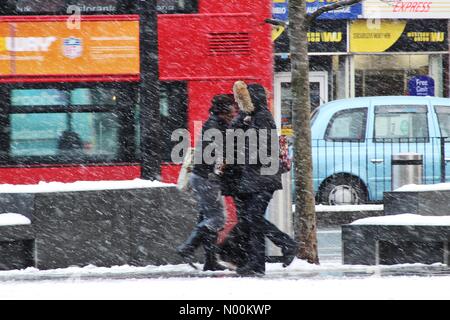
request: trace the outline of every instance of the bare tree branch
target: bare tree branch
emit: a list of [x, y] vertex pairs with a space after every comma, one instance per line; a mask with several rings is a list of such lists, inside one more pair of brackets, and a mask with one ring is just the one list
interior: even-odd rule
[[310, 23], [314, 21], [317, 18], [324, 13], [334, 10], [353, 5], [361, 2], [364, 0], [342, 0], [329, 5], [323, 6], [319, 8], [319, 9], [307, 16], [307, 22]]
[[265, 19], [264, 22], [275, 26], [281, 26], [286, 27], [288, 24], [284, 21], [279, 20], [275, 19]]

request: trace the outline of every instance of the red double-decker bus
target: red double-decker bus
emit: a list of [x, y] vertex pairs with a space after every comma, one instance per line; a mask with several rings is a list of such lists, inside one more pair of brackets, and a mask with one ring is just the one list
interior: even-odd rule
[[[239, 79], [252, 82], [259, 82], [272, 92], [273, 70], [273, 54], [271, 38], [271, 26], [263, 21], [271, 17], [272, 1], [264, 0], [255, 1], [249, 0], [215, 0], [205, 1], [199, 0], [188, 14], [158, 14], [159, 77], [163, 86], [173, 86], [184, 92], [185, 96], [180, 105], [182, 112], [174, 111], [173, 118], [180, 114], [186, 115], [185, 123], [192, 134], [195, 121], [203, 121], [207, 118], [210, 101], [214, 95], [222, 93], [231, 93], [233, 82]], [[167, 153], [163, 152], [162, 179], [169, 182], [175, 182], [178, 172], [178, 167], [168, 162]], [[164, 94], [160, 103], [164, 106]]]
[[231, 93], [232, 84], [238, 79], [261, 83], [271, 91], [273, 67], [271, 29], [263, 20], [271, 16], [271, 1], [231, 0], [224, 1], [152, 0], [2, 0], [0, 8], [0, 183], [31, 184], [46, 181], [72, 182], [79, 180], [127, 180], [136, 178], [157, 179], [168, 182], [176, 182], [179, 166], [170, 162], [170, 150], [175, 143], [170, 140], [172, 131], [179, 128], [188, 128], [192, 132], [194, 122], [205, 120], [212, 97], [220, 93]]

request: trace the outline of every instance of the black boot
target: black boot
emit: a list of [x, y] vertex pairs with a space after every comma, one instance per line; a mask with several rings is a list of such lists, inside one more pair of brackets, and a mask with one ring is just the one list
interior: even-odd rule
[[246, 233], [242, 228], [239, 222], [230, 232], [219, 247], [219, 259], [231, 265], [227, 268], [234, 270], [239, 267], [245, 266], [248, 262], [248, 238]]
[[264, 224], [264, 231], [267, 238], [271, 241], [277, 246], [281, 248], [283, 256], [282, 260], [283, 262], [283, 267], [286, 267], [291, 264], [298, 252], [298, 245], [296, 241], [292, 239], [289, 235], [285, 233], [280, 230], [273, 224], [269, 221], [265, 219]]
[[257, 226], [255, 225], [253, 229], [248, 236], [248, 243], [246, 247], [247, 255], [247, 260], [246, 264], [237, 268], [236, 273], [240, 276], [244, 276], [257, 277], [264, 276], [265, 272], [265, 237], [264, 230], [261, 225]]
[[281, 248], [283, 256], [283, 267], [285, 267], [289, 266], [297, 255], [298, 253], [298, 245], [295, 241], [291, 239], [291, 241], [290, 241]]
[[211, 231], [211, 232], [206, 235], [204, 239], [205, 261], [203, 269], [203, 271], [222, 271], [228, 269], [218, 263], [217, 255], [218, 251], [217, 240], [217, 233]]
[[177, 253], [182, 257], [184, 261], [192, 266], [192, 262], [195, 261], [195, 250], [203, 243], [204, 239], [208, 232], [208, 230], [205, 226], [201, 227], [196, 226], [194, 230], [191, 233], [188, 239], [181, 245], [176, 249]]

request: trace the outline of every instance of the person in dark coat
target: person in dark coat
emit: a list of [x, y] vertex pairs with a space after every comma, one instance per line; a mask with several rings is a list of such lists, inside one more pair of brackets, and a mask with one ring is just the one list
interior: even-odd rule
[[[221, 256], [223, 260], [233, 262], [238, 266], [237, 273], [243, 275], [261, 275], [265, 273], [265, 236], [281, 249], [283, 254], [283, 265], [287, 266], [291, 263], [297, 252], [297, 243], [264, 217], [268, 205], [275, 191], [282, 189], [281, 176], [278, 170], [272, 174], [262, 174], [261, 169], [263, 165], [259, 157], [254, 165], [249, 161], [251, 145], [248, 139], [245, 144], [245, 150], [235, 150], [235, 160], [240, 152], [245, 152], [245, 164], [227, 166], [223, 176], [222, 194], [233, 196], [237, 210], [239, 221], [221, 248]], [[255, 130], [258, 134], [260, 146], [261, 139], [266, 139], [265, 145], [269, 147], [268, 155], [279, 150], [270, 150], [270, 130], [277, 130], [273, 117], [267, 107], [267, 100], [264, 88], [258, 84], [251, 84], [247, 85], [242, 81], [237, 81], [233, 88], [236, 100], [240, 108], [239, 115], [232, 121], [232, 129]], [[267, 135], [260, 130], [267, 129]]]
[[[224, 270], [225, 268], [218, 263], [216, 258], [218, 233], [223, 227], [225, 219], [221, 191], [220, 181], [215, 174], [215, 164], [207, 164], [202, 156], [202, 161], [199, 163], [194, 162], [193, 170], [189, 182], [196, 200], [199, 213], [198, 222], [188, 239], [182, 245], [177, 248], [177, 252], [181, 255], [186, 262], [193, 263], [195, 250], [202, 244], [205, 251], [205, 262], [203, 270]], [[233, 107], [234, 103], [233, 98], [228, 95], [218, 95], [213, 98], [210, 110], [210, 116], [202, 128], [202, 138], [209, 129], [217, 129], [225, 138], [225, 133], [233, 117]], [[203, 151], [212, 144], [216, 143], [216, 141], [205, 141], [202, 139], [200, 144], [196, 146], [203, 156]], [[224, 144], [217, 146], [224, 149]]]

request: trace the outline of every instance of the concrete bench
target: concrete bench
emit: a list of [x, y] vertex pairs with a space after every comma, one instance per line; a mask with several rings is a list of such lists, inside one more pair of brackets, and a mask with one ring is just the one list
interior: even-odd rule
[[22, 269], [35, 266], [34, 254], [35, 234], [34, 228], [26, 217], [16, 214], [0, 214], [0, 270]]
[[348, 224], [360, 219], [369, 217], [378, 216], [384, 216], [383, 205], [358, 205], [338, 206], [316, 205], [316, 212], [317, 228], [337, 228], [344, 224]]
[[450, 195], [449, 184], [438, 184], [434, 185], [410, 185], [404, 186], [394, 191], [384, 193], [384, 199], [383, 199], [385, 215], [393, 215], [407, 213], [425, 215], [440, 216], [450, 215], [450, 210], [449, 206], [450, 202]]
[[390, 216], [394, 218], [401, 217], [404, 223], [389, 223], [388, 217], [378, 217], [359, 220], [351, 224], [342, 226], [342, 233], [343, 263], [355, 265], [376, 265], [380, 264], [387, 265], [407, 263], [418, 263], [429, 264], [438, 263], [449, 264], [448, 244], [450, 237], [450, 217], [425, 217], [414, 215], [404, 214], [406, 215]]
[[31, 217], [32, 225], [0, 227], [0, 269], [20, 269], [33, 266], [41, 270], [91, 265], [107, 267], [126, 264], [139, 266], [152, 265], [175, 264], [183, 262], [175, 250], [187, 237], [197, 221], [196, 205], [191, 195], [178, 191], [175, 186], [165, 185], [152, 187], [152, 182], [114, 182], [110, 183], [114, 188], [109, 189], [89, 190], [77, 183], [56, 185], [54, 191], [50, 188], [54, 185], [19, 186], [17, 191], [10, 187], [3, 191], [0, 186], [0, 207], [10, 210], [23, 207]]

